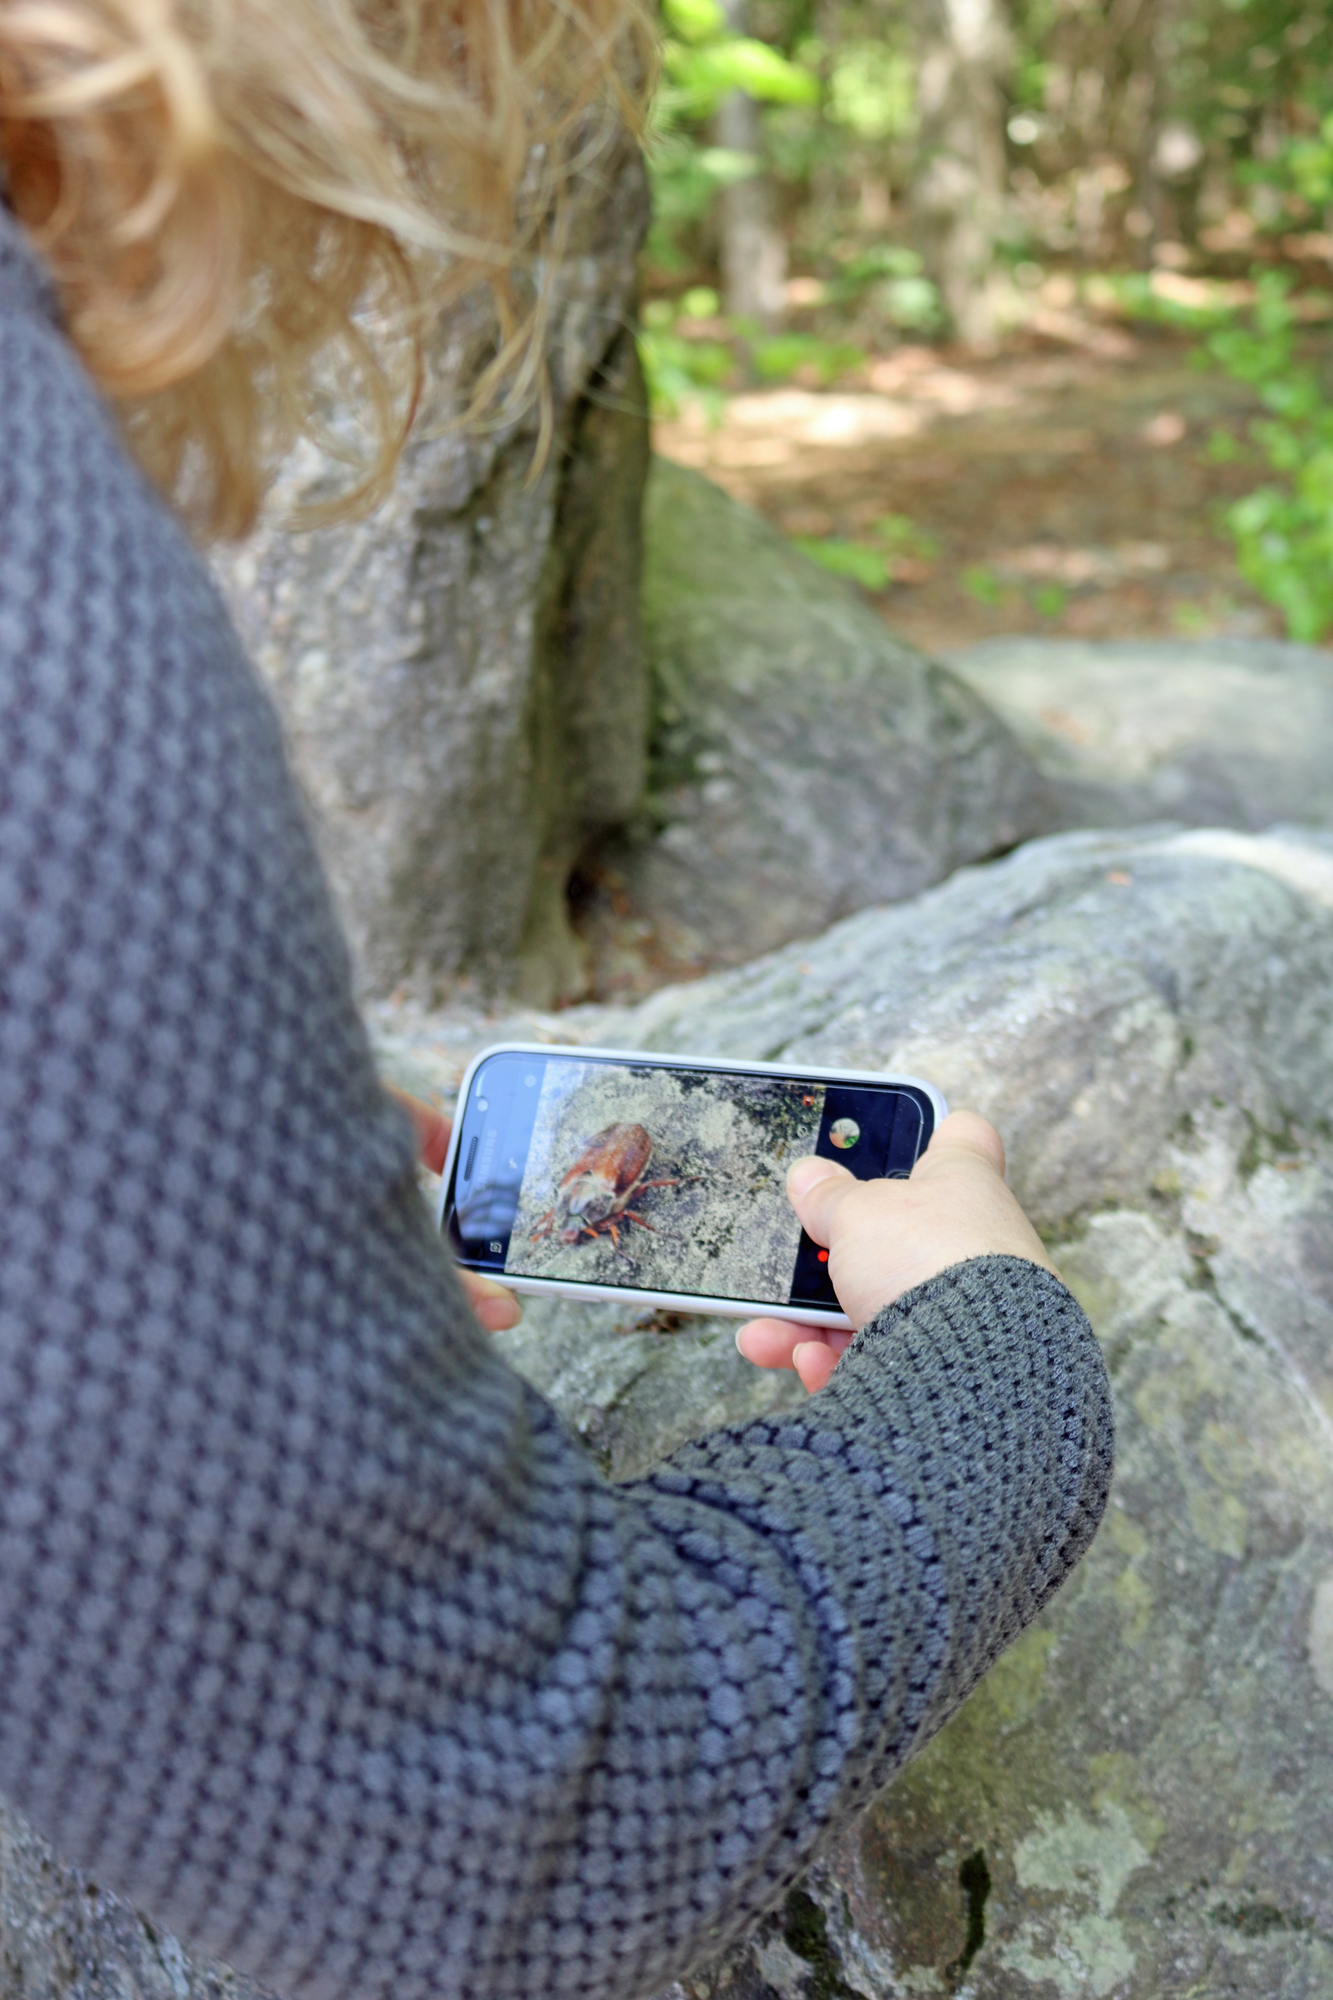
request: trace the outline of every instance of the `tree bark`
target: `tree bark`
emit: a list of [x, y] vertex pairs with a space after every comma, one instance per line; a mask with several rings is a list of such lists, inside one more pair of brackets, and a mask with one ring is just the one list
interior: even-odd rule
[[[719, 201], [721, 263], [724, 305], [729, 315], [754, 321], [767, 332], [781, 324], [785, 310], [787, 246], [778, 222], [776, 189], [761, 164], [752, 175], [724, 186]], [[762, 135], [759, 104], [744, 92], [733, 91], [722, 101], [714, 120], [714, 142], [718, 147], [762, 160]], [[728, 25], [735, 34], [747, 32], [748, 0], [723, 0]]]
[[920, 161], [911, 194], [916, 236], [928, 275], [935, 283], [953, 331], [962, 340], [981, 349], [993, 346], [997, 330], [994, 259], [1003, 220], [1006, 189], [1005, 86], [1011, 63], [1012, 36], [999, 0], [918, 0]]

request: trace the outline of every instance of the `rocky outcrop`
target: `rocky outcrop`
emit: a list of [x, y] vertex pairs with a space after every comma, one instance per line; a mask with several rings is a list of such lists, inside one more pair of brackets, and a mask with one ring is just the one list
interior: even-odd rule
[[580, 176], [572, 201], [569, 247], [555, 284], [549, 341], [556, 437], [544, 465], [536, 463], [537, 416], [465, 437], [452, 427], [491, 348], [494, 326], [480, 304], [450, 314], [439, 333], [425, 405], [391, 496], [369, 520], [297, 535], [281, 527], [286, 507], [318, 488], [325, 466], [309, 452], [292, 465], [269, 524], [217, 565], [239, 625], [277, 698], [366, 993], [384, 993], [405, 984], [427, 993], [462, 978], [519, 991], [544, 1004], [582, 990], [585, 973], [569, 925], [565, 888], [576, 856], [589, 839], [634, 813], [644, 782], [648, 698], [639, 637], [640, 504], [647, 462], [647, 412], [633, 337], [636, 254], [648, 207], [639, 154], [623, 142]]
[[[928, 1992], [992, 2000], [1153, 2000], [1169, 1994], [1320, 2000], [1333, 1989], [1333, 836], [1172, 831], [1059, 835], [894, 908], [861, 912], [814, 941], [622, 1010], [582, 1009], [525, 1031], [658, 1048], [915, 1070], [997, 1119], [1010, 1145], [1011, 1172], [1103, 1340], [1117, 1398], [1118, 1464], [1111, 1508], [1092, 1550], [1070, 1584], [933, 1743], [738, 1952], [674, 1993], [673, 2000], [902, 2000]], [[735, 1353], [730, 1325], [532, 1301], [505, 1351], [554, 1400], [611, 1476], [633, 1476], [692, 1434], [801, 1400], [794, 1378], [751, 1371]], [[121, 1990], [212, 2000], [224, 1975], [194, 1962], [56, 1863], [12, 1818], [0, 1849], [0, 1948], [5, 2000], [88, 2000]], [[492, 1037], [486, 1022], [424, 1021], [398, 1032], [389, 1063], [447, 1091], [468, 1044]]]
[[751, 1945], [690, 1996], [965, 1993], [977, 2000], [1156, 2000], [1165, 1993], [1311, 1996], [1333, 1991], [1333, 1010], [1333, 842], [1193, 832], [1151, 838], [1076, 835], [1045, 842], [899, 910], [855, 918], [815, 946], [647, 1003], [621, 1029], [655, 1044], [912, 1067], [997, 1117], [1011, 1144], [1012, 1171], [1104, 1342], [1117, 1396], [1119, 1460], [1112, 1510], [1076, 1580], [940, 1736]]
[[18, 1815], [0, 1805], [0, 1993], [4, 2000], [266, 2000], [258, 1987], [229, 1969], [186, 1952], [174, 1938], [78, 1872], [66, 1866]]
[[894, 640], [858, 592], [796, 550], [757, 516], [695, 473], [657, 459], [649, 482], [645, 522], [644, 630], [653, 681], [655, 711], [647, 818], [635, 839], [615, 843], [598, 857], [630, 911], [670, 960], [732, 966], [865, 906], [911, 896], [966, 862], [1005, 850], [1051, 823], [1041, 779], [1012, 735], [958, 678]]
[[1333, 826], [1333, 656], [1318, 648], [1260, 640], [1137, 641], [1093, 642], [1019, 637], [987, 641], [951, 658], [951, 667], [1005, 720], [1037, 761], [1062, 826], [1133, 825], [1157, 819], [1259, 830], [1281, 820]]
[[548, 1006], [586, 991], [589, 949], [608, 988], [596, 923], [571, 928], [570, 888], [616, 909], [616, 948], [631, 935], [629, 986], [647, 987], [672, 966], [735, 964], [869, 904], [897, 900], [1053, 824], [1051, 800], [1029, 754], [961, 679], [894, 640], [862, 598], [697, 474], [659, 462], [640, 518], [647, 459], [646, 403], [632, 336], [633, 256], [644, 196], [638, 159], [625, 156], [597, 208], [585, 193], [553, 317], [556, 446], [534, 475], [535, 419], [466, 437], [452, 428], [492, 332], [480, 308], [453, 314], [441, 334], [427, 403], [392, 494], [371, 519], [311, 533], [281, 526], [292, 505], [318, 489], [328, 468], [310, 452], [293, 462], [268, 523], [216, 566], [243, 635], [275, 692], [367, 998], [407, 988], [427, 999], [462, 982]]
[[[1168, 1993], [1313, 2000], [1333, 1990], [1333, 1022], [1333, 840], [1297, 833], [1184, 832], [1050, 838], [896, 909], [868, 912], [758, 965], [660, 993], [636, 1009], [576, 1015], [579, 1032], [598, 1042], [914, 1070], [997, 1119], [1010, 1145], [1011, 1174], [1103, 1339], [1117, 1398], [1118, 1467], [1111, 1511], [1079, 1574], [934, 1743], [747, 1945], [674, 2000], [897, 2000], [927, 1992], [990, 2000], [1158, 2000]], [[723, 1324], [657, 1334], [613, 1313], [542, 1304], [505, 1343], [613, 1473], [632, 1474], [691, 1432], [797, 1395], [738, 1362]]]

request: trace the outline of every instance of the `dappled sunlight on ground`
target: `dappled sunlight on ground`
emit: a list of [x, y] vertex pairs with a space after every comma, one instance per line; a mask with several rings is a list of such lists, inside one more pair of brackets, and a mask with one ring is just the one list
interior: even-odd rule
[[1026, 630], [1100, 638], [1149, 634], [1280, 636], [1280, 619], [1240, 579], [1219, 516], [1226, 504], [1261, 481], [1264, 470], [1243, 444], [1254, 400], [1248, 389], [1196, 364], [1193, 339], [1163, 330], [1108, 325], [1071, 312], [1049, 329], [1033, 325], [995, 358], [910, 344], [874, 359], [836, 389], [784, 386], [737, 394], [712, 414], [697, 405], [656, 426], [657, 450], [713, 478], [792, 536], [883, 551], [889, 580], [875, 598], [892, 628], [928, 650], [950, 650], [996, 634]]

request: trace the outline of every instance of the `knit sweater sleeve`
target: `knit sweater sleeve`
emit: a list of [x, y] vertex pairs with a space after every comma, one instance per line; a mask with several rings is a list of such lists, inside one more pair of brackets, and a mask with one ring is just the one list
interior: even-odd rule
[[378, 1087], [329, 904], [271, 715], [201, 565], [139, 476], [45, 308], [35, 267], [0, 214], [0, 1791], [69, 1856], [183, 1936], [299, 2000], [651, 1994], [773, 1902], [835, 1823], [901, 1766], [1062, 1580], [1090, 1539], [1106, 1495], [1112, 1440], [1106, 1377], [1087, 1323], [1062, 1285], [1030, 1264], [994, 1258], [958, 1266], [879, 1315], [801, 1416], [739, 1427], [691, 1445], [639, 1483], [613, 1488], [476, 1330], [415, 1190], [406, 1124]]

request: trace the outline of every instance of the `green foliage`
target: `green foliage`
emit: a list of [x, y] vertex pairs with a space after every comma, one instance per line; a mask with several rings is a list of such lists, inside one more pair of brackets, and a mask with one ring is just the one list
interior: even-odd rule
[[829, 304], [851, 309], [868, 303], [890, 324], [905, 331], [932, 333], [943, 329], [944, 317], [937, 289], [923, 273], [922, 259], [915, 251], [894, 244], [878, 244], [841, 262], [836, 275], [824, 287]]
[[1143, 272], [1099, 273], [1085, 286], [1091, 303], [1113, 306], [1130, 318], [1200, 334], [1228, 325], [1236, 312], [1228, 286], [1198, 281], [1196, 298], [1186, 301], [1161, 287], [1160, 276]]
[[719, 295], [711, 287], [695, 286], [675, 301], [653, 300], [644, 308], [640, 333], [640, 351], [655, 415], [674, 416], [687, 401], [696, 401], [715, 414], [720, 412], [724, 387], [738, 387], [751, 375], [772, 384], [798, 376], [826, 385], [865, 361], [863, 349], [847, 341], [827, 341], [815, 335], [796, 333], [765, 336], [757, 326], [721, 316]]
[[996, 608], [1002, 604], [1004, 597], [1003, 586], [992, 570], [983, 565], [975, 565], [965, 570], [960, 579], [964, 589], [979, 603], [989, 608]]
[[1270, 416], [1251, 423], [1251, 436], [1280, 480], [1260, 487], [1232, 505], [1224, 518], [1236, 544], [1240, 573], [1281, 612], [1292, 638], [1315, 642], [1333, 629], [1333, 408], [1322, 372], [1300, 355], [1291, 280], [1285, 273], [1267, 272], [1258, 279], [1256, 303], [1247, 318], [1212, 334], [1208, 352], [1230, 375], [1255, 387]]
[[726, 34], [726, 18], [718, 0], [665, 0], [662, 11], [670, 39], [676, 44], [691, 46], [711, 43]]
[[865, 355], [861, 348], [848, 342], [831, 342], [814, 335], [793, 332], [769, 336], [754, 335], [749, 344], [755, 370], [761, 379], [771, 382], [789, 379], [799, 373], [812, 375], [825, 385], [864, 363]]
[[881, 140], [911, 134], [916, 128], [915, 69], [907, 50], [880, 39], [868, 40], [853, 39], [842, 43], [830, 61], [827, 112], [830, 121], [864, 140]]
[[664, 70], [676, 92], [674, 108], [679, 116], [702, 120], [712, 115], [728, 92], [739, 89], [763, 103], [810, 103], [818, 97], [818, 81], [765, 43], [723, 31], [717, 39], [699, 46], [668, 39], [664, 53]]
[[1333, 201], [1333, 112], [1322, 118], [1318, 135], [1312, 138], [1299, 138], [1292, 141], [1287, 151], [1286, 163], [1291, 183], [1303, 200], [1318, 208]]
[[905, 330], [934, 334], [942, 329], [945, 317], [938, 292], [934, 284], [923, 276], [892, 279], [882, 288], [880, 299], [886, 316], [891, 323]]
[[709, 214], [720, 188], [755, 173], [758, 163], [752, 155], [721, 148], [702, 146], [686, 134], [659, 127], [647, 158], [653, 194], [654, 217], [647, 250], [652, 262], [663, 271], [687, 271], [691, 262], [681, 243], [686, 231]]
[[872, 526], [875, 545], [832, 537], [794, 537], [794, 544], [826, 569], [854, 580], [873, 593], [883, 592], [894, 581], [897, 564], [906, 557], [914, 562], [933, 559], [939, 552], [939, 544], [903, 514], [886, 514]]
[[1049, 583], [1036, 588], [1032, 595], [1033, 606], [1040, 616], [1054, 620], [1061, 616], [1068, 602], [1070, 593], [1066, 586], [1056, 583]]
[[687, 269], [689, 260], [681, 245], [684, 232], [707, 216], [721, 188], [756, 173], [760, 163], [751, 155], [709, 145], [702, 129], [728, 93], [739, 88], [766, 105], [809, 106], [819, 99], [819, 81], [810, 71], [765, 42], [732, 33], [718, 0], [664, 0], [663, 82], [655, 103], [648, 159], [654, 199], [654, 221], [648, 255], [661, 270]]
[[823, 567], [838, 575], [851, 578], [872, 592], [880, 592], [886, 588], [890, 580], [890, 565], [886, 555], [863, 545], [833, 537], [821, 538], [793, 537], [794, 544]]
[[708, 312], [689, 311], [689, 306], [717, 305], [716, 294], [699, 287], [684, 296], [686, 310], [679, 315], [670, 301], [651, 301], [644, 309], [639, 335], [639, 349], [654, 415], [675, 416], [686, 401], [696, 401], [716, 417], [723, 403], [722, 387], [733, 377], [737, 359], [730, 345], [719, 339], [692, 337], [680, 331], [680, 324], [709, 317]]
[[830, 299], [840, 303], [852, 302], [864, 295], [868, 289], [879, 281], [918, 277], [923, 269], [922, 259], [914, 250], [890, 244], [878, 244], [845, 259], [839, 265], [836, 276], [828, 282], [827, 292]]
[[1212, 430], [1205, 446], [1204, 459], [1212, 465], [1225, 465], [1239, 462], [1247, 456], [1246, 445], [1232, 433], [1219, 427]]
[[[997, 83], [1006, 96], [1009, 160], [1005, 240], [996, 250], [1018, 309], [1075, 271], [1083, 303], [1194, 334], [1201, 358], [1253, 386], [1264, 406], [1260, 421], [1214, 430], [1202, 454], [1215, 467], [1255, 460], [1264, 476], [1225, 516], [1242, 572], [1303, 639], [1333, 631], [1333, 400], [1309, 325], [1315, 295], [1295, 296], [1272, 271], [1284, 260], [1323, 258], [1333, 229], [1333, 7], [1314, 0], [1146, 0], [1125, 9], [1076, 0], [1006, 0], [1013, 60]], [[665, 56], [650, 156], [656, 212], [649, 248], [650, 287], [679, 294], [654, 300], [644, 314], [643, 351], [656, 411], [671, 413], [690, 400], [713, 412], [747, 382], [828, 384], [858, 366], [891, 328], [929, 339], [945, 329], [939, 297], [917, 254], [889, 240], [926, 165], [917, 112], [920, 14], [907, 0], [749, 0], [748, 34], [733, 33], [719, 0], [664, 0]], [[760, 171], [770, 178], [800, 281], [794, 324], [776, 333], [726, 320], [711, 285], [717, 241], [710, 221], [722, 189]], [[816, 560], [876, 591], [889, 587], [898, 566], [936, 554], [901, 516], [873, 528], [802, 543]], [[1026, 602], [1040, 618], [1059, 618], [1068, 594], [1057, 582], [1008, 587], [987, 567], [966, 570], [962, 587], [986, 606]], [[753, 154], [712, 146], [711, 120], [734, 89], [763, 104]], [[1252, 304], [1238, 309], [1238, 252], [1267, 262]]]
[[874, 532], [887, 547], [892, 557], [904, 557], [915, 561], [932, 560], [940, 554], [940, 545], [936, 539], [923, 531], [907, 515], [888, 513], [876, 522]]

